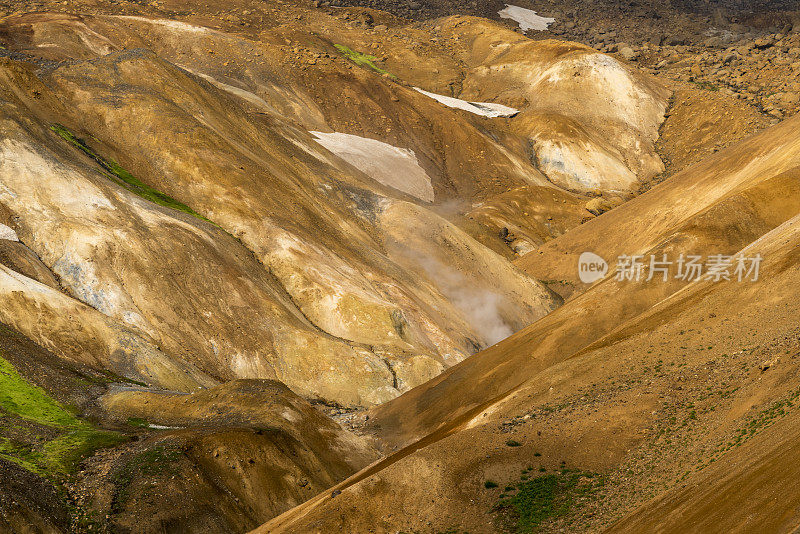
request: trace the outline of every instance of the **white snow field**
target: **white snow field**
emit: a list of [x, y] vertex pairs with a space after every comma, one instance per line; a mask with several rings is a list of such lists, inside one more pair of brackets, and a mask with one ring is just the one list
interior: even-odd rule
[[311, 131], [319, 144], [380, 183], [427, 202], [433, 202], [434, 194], [431, 179], [420, 165], [413, 151], [396, 147], [380, 141], [343, 133], [327, 133]]
[[523, 31], [534, 30], [541, 31], [546, 30], [551, 23], [555, 22], [555, 18], [548, 18], [539, 16], [535, 11], [517, 6], [506, 4], [505, 8], [498, 12], [501, 18], [510, 19], [515, 21]]
[[415, 86], [415, 90], [449, 107], [464, 110], [475, 114], [493, 118], [500, 117], [510, 117], [519, 113], [519, 110], [499, 104], [493, 103], [469, 102], [455, 98], [428, 92]]

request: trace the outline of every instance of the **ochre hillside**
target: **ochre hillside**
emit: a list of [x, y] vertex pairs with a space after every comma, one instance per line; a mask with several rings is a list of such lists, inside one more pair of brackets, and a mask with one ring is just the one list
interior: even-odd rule
[[[796, 527], [795, 494], [772, 498], [794, 477], [797, 329], [800, 147], [791, 76], [800, 77], [800, 36], [783, 4], [763, 19], [734, 7], [696, 7], [634, 3], [596, 17], [603, 39], [587, 38], [580, 16], [604, 2], [508, 6], [485, 1], [475, 3], [322, 1], [82, 0], [71, 2], [0, 0], [0, 496], [0, 532], [644, 532], [787, 532]], [[622, 258], [683, 258], [698, 255], [760, 260], [758, 276], [655, 277], [648, 265], [627, 280], [617, 276]], [[656, 13], [669, 28], [685, 24], [687, 35], [625, 43], [610, 37], [630, 34], [643, 9]], [[582, 283], [577, 261], [585, 251], [609, 265], [601, 280]], [[755, 64], [762, 75], [752, 79], [742, 71]]]

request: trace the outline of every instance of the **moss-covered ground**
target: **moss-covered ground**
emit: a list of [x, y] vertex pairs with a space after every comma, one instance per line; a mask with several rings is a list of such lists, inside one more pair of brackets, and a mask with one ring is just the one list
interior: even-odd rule
[[531, 477], [532, 468], [527, 468], [522, 474], [517, 484], [506, 486], [495, 509], [500, 515], [501, 528], [506, 531], [516, 533], [528, 533], [537, 532], [543, 527], [565, 520], [604, 486], [604, 477], [598, 474], [563, 468], [556, 471]]
[[397, 79], [397, 77], [384, 69], [382, 69], [373, 63], [379, 59], [374, 56], [355, 51], [345, 45], [335, 44], [335, 46], [340, 53], [357, 65], [368, 68], [382, 75], [386, 75], [393, 79]]
[[100, 448], [116, 445], [126, 440], [123, 434], [97, 429], [90, 424], [77, 418], [73, 413], [50, 396], [42, 389], [30, 383], [5, 359], [0, 356], [0, 456], [15, 463], [32, 472], [57, 481], [74, 471], [80, 461]]

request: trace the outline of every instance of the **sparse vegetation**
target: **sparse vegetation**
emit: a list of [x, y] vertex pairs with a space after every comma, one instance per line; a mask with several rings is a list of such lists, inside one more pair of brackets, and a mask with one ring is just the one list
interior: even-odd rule
[[[797, 402], [800, 397], [800, 388], [792, 391], [786, 398], [775, 401], [752, 417], [744, 426], [739, 428], [735, 433], [734, 437], [717, 448], [712, 454], [708, 464], [714, 461], [722, 454], [741, 445], [757, 434], [762, 430], [769, 427], [787, 414], [789, 410], [795, 407]], [[734, 390], [719, 393], [724, 397], [728, 397]], [[705, 465], [699, 465], [700, 469]]]
[[586, 499], [604, 485], [604, 478], [596, 474], [573, 470], [563, 469], [555, 473], [541, 475], [518, 484], [516, 495], [500, 500], [495, 509], [501, 516], [501, 525], [505, 530], [516, 533], [534, 532], [542, 523], [565, 518]]
[[112, 504], [112, 510], [119, 511], [128, 498], [130, 486], [136, 477], [152, 477], [162, 475], [167, 475], [171, 476], [177, 474], [177, 470], [172, 465], [178, 461], [182, 454], [180, 449], [172, 444], [156, 446], [132, 456], [120, 467], [115, 471], [111, 477], [115, 487], [115, 492]]
[[374, 56], [365, 54], [355, 51], [344, 45], [339, 44], [335, 44], [336, 49], [355, 64], [364, 67], [366, 67], [382, 75], [386, 75], [393, 79], [397, 79], [396, 76], [377, 66], [374, 62], [378, 60], [378, 58]]
[[498, 484], [495, 482], [490, 480], [486, 480], [488, 481], [485, 481], [484, 486], [486, 489], [490, 489], [498, 487]]
[[506, 445], [510, 447], [517, 447], [521, 446], [521, 443], [518, 441], [511, 439], [507, 441], [506, 440]]

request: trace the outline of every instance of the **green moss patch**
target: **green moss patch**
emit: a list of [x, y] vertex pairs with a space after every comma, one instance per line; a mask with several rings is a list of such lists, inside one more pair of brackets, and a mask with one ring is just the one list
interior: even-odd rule
[[146, 419], [142, 418], [134, 417], [129, 417], [127, 420], [127, 425], [140, 428], [149, 428], [149, 423]]
[[715, 92], [719, 90], [719, 88], [715, 85], [709, 82], [703, 81], [699, 82], [695, 81], [691, 83], [693, 83], [699, 88], [705, 90]]
[[116, 183], [143, 198], [158, 205], [186, 213], [207, 222], [212, 222], [196, 212], [188, 206], [142, 182], [113, 160], [103, 158], [87, 145], [85, 141], [75, 136], [70, 130], [59, 124], [51, 125], [51, 129], [63, 139], [89, 156], [103, 169], [103, 174]]
[[494, 509], [501, 514], [500, 522], [506, 532], [525, 533], [536, 532], [546, 523], [554, 522], [566, 518], [576, 510], [604, 485], [604, 478], [598, 474], [565, 469], [531, 478], [523, 476], [521, 482], [516, 485], [516, 494], [501, 499]]
[[43, 390], [25, 380], [8, 361], [0, 356], [0, 457], [7, 459], [36, 474], [56, 477], [73, 472], [80, 461], [98, 449], [116, 445], [126, 440], [121, 434], [96, 429], [86, 422], [82, 421]]
[[344, 45], [339, 44], [335, 44], [336, 49], [355, 64], [364, 67], [368, 68], [382, 75], [387, 75], [393, 79], [397, 79], [397, 77], [389, 72], [379, 67], [374, 63], [378, 58], [374, 56], [365, 54], [355, 51]]
[[15, 442], [4, 437], [0, 437], [0, 457], [15, 463], [20, 466], [29, 471], [39, 475], [46, 475], [46, 470], [43, 468], [40, 455], [36, 454], [30, 447], [24, 444]]
[[41, 449], [42, 459], [48, 471], [66, 474], [74, 472], [81, 460], [91, 455], [97, 450], [112, 447], [124, 442], [128, 439], [119, 433], [94, 429], [87, 429], [70, 432], [46, 443]]
[[40, 388], [31, 384], [24, 379], [9, 362], [0, 357], [0, 409], [44, 425], [66, 427], [79, 427], [83, 425], [75, 416], [50, 397]]

